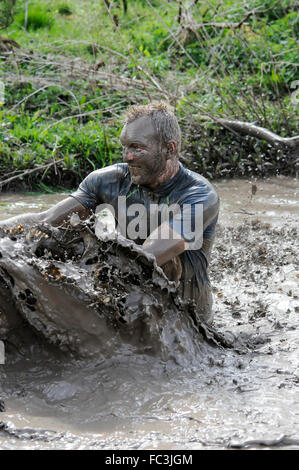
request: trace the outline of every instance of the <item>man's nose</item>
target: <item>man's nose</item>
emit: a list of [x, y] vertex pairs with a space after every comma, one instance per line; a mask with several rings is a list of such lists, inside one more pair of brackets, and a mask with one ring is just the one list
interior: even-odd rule
[[131, 150], [126, 150], [124, 151], [123, 160], [126, 162], [132, 161], [133, 160], [135, 156], [133, 151]]

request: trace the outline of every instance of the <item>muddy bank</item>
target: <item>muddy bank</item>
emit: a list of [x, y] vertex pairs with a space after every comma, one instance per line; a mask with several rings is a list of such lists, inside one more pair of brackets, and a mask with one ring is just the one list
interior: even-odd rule
[[136, 354], [129, 348], [116, 351], [108, 358], [66, 359], [64, 352], [43, 348], [35, 342], [25, 355], [9, 352], [5, 366], [1, 366], [1, 395], [6, 410], [1, 412], [0, 447], [7, 449], [19, 448], [48, 449], [228, 449], [232, 448], [269, 449], [299, 449], [299, 409], [298, 392], [299, 376], [298, 333], [299, 319], [298, 210], [294, 201], [298, 201], [298, 182], [292, 179], [282, 178], [267, 181], [230, 181], [217, 183], [222, 205], [210, 272], [214, 293], [214, 316], [213, 330], [234, 341], [238, 339], [244, 349], [210, 344], [204, 341], [197, 351], [192, 339], [192, 361], [178, 361], [185, 357], [183, 349], [175, 348], [176, 360], [148, 354], [141, 350]]

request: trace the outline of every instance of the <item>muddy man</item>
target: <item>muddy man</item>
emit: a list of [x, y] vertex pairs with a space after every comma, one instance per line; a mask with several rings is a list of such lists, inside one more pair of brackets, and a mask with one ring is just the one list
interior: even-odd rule
[[[145, 251], [155, 256], [157, 263], [171, 280], [177, 282], [181, 298], [194, 300], [199, 318], [207, 322], [211, 321], [212, 311], [212, 298], [208, 272], [208, 266], [219, 209], [219, 199], [212, 185], [202, 176], [183, 167], [179, 160], [181, 144], [181, 132], [177, 120], [168, 104], [161, 102], [153, 102], [146, 105], [133, 106], [128, 109], [120, 138], [123, 149], [123, 162], [94, 171], [85, 178], [74, 193], [53, 207], [41, 213], [18, 216], [1, 222], [0, 226], [8, 228], [16, 224], [48, 223], [57, 226], [76, 212], [83, 219], [87, 219], [99, 205], [106, 204], [112, 208], [120, 232], [130, 239], [142, 246]], [[136, 210], [143, 213], [136, 222]]]

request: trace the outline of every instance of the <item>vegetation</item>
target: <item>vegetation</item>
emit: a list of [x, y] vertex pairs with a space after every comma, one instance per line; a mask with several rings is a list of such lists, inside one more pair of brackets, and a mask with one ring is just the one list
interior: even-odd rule
[[5, 86], [5, 102], [0, 108], [0, 176], [5, 189], [23, 186], [43, 189], [60, 185], [75, 187], [85, 175], [96, 168], [121, 160], [119, 137], [123, 110], [129, 105], [155, 99], [168, 99], [175, 109], [184, 135], [182, 159], [187, 166], [209, 177], [275, 174], [280, 171], [291, 175], [295, 170], [296, 149], [281, 144], [275, 145], [266, 140], [240, 134], [225, 124], [225, 120], [237, 120], [257, 124], [283, 137], [293, 137], [296, 133], [298, 103], [294, 91], [298, 78], [298, 4], [292, 0], [231, 0], [187, 1], [163, 0], [107, 1], [89, 0], [44, 2], [40, 0], [16, 1], [0, 0], [2, 35], [0, 39], [0, 78]]

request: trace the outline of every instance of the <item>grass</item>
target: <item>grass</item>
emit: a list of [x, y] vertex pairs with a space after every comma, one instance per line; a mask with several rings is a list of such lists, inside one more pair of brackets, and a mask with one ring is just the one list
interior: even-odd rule
[[50, 29], [54, 22], [54, 18], [50, 11], [40, 5], [35, 5], [31, 6], [29, 3], [29, 8], [27, 16], [26, 16], [24, 11], [18, 14], [15, 19], [16, 23], [19, 27], [29, 31], [35, 31], [44, 28]]
[[[27, 24], [25, 29], [25, 1], [18, 0], [14, 20], [4, 34], [22, 45], [22, 52], [16, 50], [16, 56], [0, 57], [0, 78], [5, 82], [5, 105], [0, 108], [0, 175], [4, 180], [7, 173], [29, 169], [53, 160], [64, 159], [62, 163], [41, 175], [38, 171], [24, 180], [29, 189], [39, 184], [76, 186], [87, 173], [95, 169], [121, 160], [119, 137], [122, 113], [129, 104], [168, 97], [180, 121], [184, 136], [182, 157], [185, 164], [209, 177], [244, 175], [263, 175], [280, 172], [291, 173], [290, 157], [283, 149], [277, 150], [265, 142], [250, 138], [243, 138], [213, 124], [213, 119], [223, 117], [257, 123], [285, 137], [296, 134], [298, 105], [291, 101], [292, 91], [291, 86], [298, 78], [298, 12], [291, 0], [247, 0], [210, 0], [209, 6], [199, 1], [191, 8], [180, 11], [178, 1], [137, 0], [128, 2], [128, 10], [125, 14], [121, 2], [110, 2], [109, 13], [104, 3], [93, 0], [80, 0], [76, 2], [56, 0], [46, 4], [38, 0], [29, 1]], [[241, 25], [232, 28], [231, 23]]]

